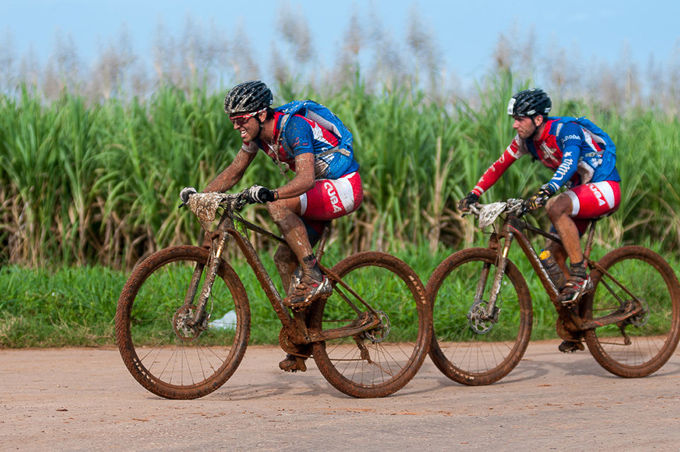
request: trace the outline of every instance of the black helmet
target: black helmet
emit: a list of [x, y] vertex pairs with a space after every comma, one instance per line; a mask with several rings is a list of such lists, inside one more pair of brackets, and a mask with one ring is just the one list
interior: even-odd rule
[[523, 90], [513, 96], [508, 103], [507, 113], [512, 116], [529, 117], [540, 115], [546, 116], [551, 109], [552, 103], [550, 98], [542, 89], [534, 88], [536, 89]]
[[231, 116], [235, 114], [256, 112], [272, 105], [273, 97], [271, 91], [262, 81], [257, 80], [242, 83], [231, 89], [225, 98], [224, 103], [224, 112]]

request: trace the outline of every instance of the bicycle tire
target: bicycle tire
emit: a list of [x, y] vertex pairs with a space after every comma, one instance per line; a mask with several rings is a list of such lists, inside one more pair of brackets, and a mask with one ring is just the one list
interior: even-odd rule
[[[530, 340], [532, 328], [533, 316], [531, 297], [526, 281], [515, 265], [509, 259], [498, 299], [501, 309], [498, 323], [485, 322], [473, 325], [467, 316], [474, 310], [476, 289], [484, 264], [490, 267], [482, 299], [488, 302], [499, 253], [486, 248], [471, 248], [454, 253], [437, 266], [426, 286], [428, 297], [433, 308], [433, 334], [429, 355], [438, 369], [449, 378], [459, 383], [471, 386], [488, 385], [498, 381], [510, 373], [522, 359]], [[507, 280], [514, 290], [508, 290]]]
[[[386, 253], [371, 251], [354, 254], [340, 261], [331, 270], [356, 292], [374, 309], [381, 312], [383, 322], [380, 328], [351, 337], [313, 343], [313, 356], [319, 370], [329, 383], [344, 394], [359, 398], [371, 398], [384, 397], [394, 393], [409, 383], [419, 370], [427, 354], [431, 333], [431, 310], [427, 301], [423, 284], [415, 272], [403, 261]], [[336, 328], [347, 325], [357, 318], [357, 313], [340, 297], [340, 292], [349, 293], [334, 281], [334, 291], [330, 297], [313, 304], [310, 319], [310, 327], [316, 331]], [[358, 307], [365, 311], [364, 306], [357, 302]], [[364, 346], [364, 356], [360, 354]]]
[[[625, 321], [623, 327], [631, 342], [626, 346], [620, 327], [616, 324], [590, 329], [585, 332], [585, 339], [591, 354], [604, 369], [618, 376], [632, 378], [644, 377], [657, 371], [667, 362], [676, 350], [680, 336], [680, 286], [672, 267], [659, 254], [640, 246], [624, 246], [608, 253], [598, 262], [609, 274], [624, 284], [632, 294], [643, 299], [648, 309], [647, 314]], [[615, 310], [619, 305], [605, 283], [616, 291], [621, 300], [632, 299], [606, 275], [594, 269], [591, 274], [595, 289], [584, 297], [585, 318], [589, 320], [596, 316], [604, 315]]]
[[[235, 324], [221, 328], [211, 327], [199, 333], [194, 330], [180, 329], [176, 320], [192, 309], [184, 307], [184, 299], [196, 264], [206, 264], [209, 254], [208, 249], [192, 246], [177, 246], [164, 249], [152, 254], [138, 265], [131, 273], [121, 293], [118, 303], [115, 321], [117, 345], [125, 365], [137, 382], [154, 394], [168, 399], [195, 399], [215, 391], [227, 381], [239, 365], [245, 353], [250, 333], [250, 309], [246, 292], [238, 276], [228, 264], [222, 263], [219, 268], [206, 309], [211, 310], [214, 320], [233, 310], [236, 316]], [[201, 284], [194, 299], [196, 303]], [[206, 278], [204, 270], [201, 282]]]

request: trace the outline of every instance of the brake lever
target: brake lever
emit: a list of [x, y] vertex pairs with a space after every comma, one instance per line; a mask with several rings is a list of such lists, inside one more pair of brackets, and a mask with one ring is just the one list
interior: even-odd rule
[[468, 210], [462, 212], [461, 216], [475, 215], [479, 215], [480, 211], [479, 210], [479, 203], [475, 203], [468, 206]]

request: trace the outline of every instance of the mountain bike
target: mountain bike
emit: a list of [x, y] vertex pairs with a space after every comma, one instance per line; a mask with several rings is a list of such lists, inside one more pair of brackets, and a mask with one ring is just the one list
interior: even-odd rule
[[[331, 268], [319, 266], [332, 283], [333, 291], [329, 297], [320, 299], [304, 310], [289, 311], [248, 237], [248, 230], [285, 244], [284, 239], [242, 218], [238, 213], [246, 204], [244, 194], [199, 193], [191, 196], [187, 204], [212, 238], [210, 249], [197, 246], [173, 246], [152, 254], [134, 268], [120, 295], [115, 321], [117, 342], [123, 361], [134, 378], [145, 388], [158, 396], [174, 399], [191, 399], [204, 396], [218, 389], [232, 376], [244, 356], [250, 335], [251, 315], [248, 293], [239, 276], [228, 261], [228, 248], [236, 245], [231, 255], [242, 254], [251, 268], [281, 323], [279, 343], [283, 350], [301, 360], [312, 356], [319, 370], [331, 385], [347, 395], [366, 398], [387, 396], [404, 387], [418, 371], [426, 356], [431, 338], [431, 309], [426, 298], [424, 285], [413, 270], [401, 260], [384, 252], [370, 251], [350, 255]], [[320, 263], [330, 231], [328, 225], [323, 232], [315, 254]], [[215, 321], [231, 312], [232, 323], [216, 327]], [[222, 212], [216, 230], [211, 229], [218, 212]]]
[[525, 255], [558, 313], [555, 330], [562, 339], [582, 344], [584, 340], [596, 361], [609, 372], [622, 377], [644, 377], [660, 369], [672, 356], [680, 338], [680, 287], [673, 268], [658, 254], [642, 246], [624, 246], [613, 250], [597, 261], [590, 257], [597, 218], [590, 221], [584, 254], [595, 289], [585, 294], [576, 306], [567, 307], [558, 301], [558, 290], [526, 235], [527, 230], [561, 243], [558, 236], [531, 225], [521, 217], [526, 213], [522, 199], [511, 199], [504, 202], [473, 206], [470, 212], [479, 219], [479, 227], [483, 229], [504, 214], [500, 232], [494, 227], [490, 236], [488, 248], [474, 248], [458, 251], [443, 261], [431, 275], [426, 288], [434, 310], [434, 332], [430, 352], [431, 359], [444, 374], [456, 382], [467, 385], [486, 385], [496, 382], [510, 373], [522, 358], [530, 340], [533, 321], [532, 301], [527, 283], [517, 267], [509, 258], [511, 246], [516, 241]]

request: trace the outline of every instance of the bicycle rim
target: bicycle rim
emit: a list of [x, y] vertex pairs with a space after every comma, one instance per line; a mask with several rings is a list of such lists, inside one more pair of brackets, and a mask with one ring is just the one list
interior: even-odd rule
[[[430, 308], [427, 302], [423, 285], [415, 272], [404, 262], [390, 255], [379, 252], [365, 252], [350, 256], [337, 264], [332, 271], [356, 292], [378, 313], [382, 323], [378, 328], [350, 337], [314, 343], [313, 355], [318, 368], [331, 385], [347, 395], [364, 398], [383, 397], [392, 394], [405, 386], [416, 374], [424, 360], [431, 335], [430, 324]], [[358, 315], [340, 296], [341, 292], [348, 295], [348, 291], [334, 283], [334, 293], [326, 300], [321, 300], [312, 308], [311, 327], [317, 330], [328, 330], [348, 325], [357, 319]], [[353, 297], [348, 296], [362, 312], [368, 310]]]
[[[479, 319], [481, 309], [486, 309], [496, 268], [497, 252], [484, 248], [474, 248], [457, 252], [447, 258], [436, 268], [427, 284], [427, 292], [433, 306], [433, 333], [430, 356], [437, 367], [450, 379], [465, 385], [487, 385], [502, 379], [514, 369], [526, 351], [531, 335], [533, 315], [529, 290], [524, 279], [514, 264], [508, 261], [498, 298], [497, 305], [500, 309], [497, 322]], [[486, 267], [488, 273], [481, 297], [474, 299], [482, 273]]]
[[660, 255], [644, 247], [628, 246], [614, 250], [606, 255], [598, 262], [612, 277], [602, 274], [595, 270], [591, 273], [595, 287], [594, 292], [585, 299], [585, 316], [589, 319], [604, 316], [618, 309], [621, 303], [632, 302], [633, 297], [626, 293], [613, 281], [611, 277], [621, 282], [644, 305], [645, 313], [617, 324], [608, 325], [587, 331], [585, 336], [590, 352], [602, 367], [614, 374], [623, 377], [641, 377], [649, 375], [661, 368], [670, 358], [676, 349], [680, 335], [680, 290], [677, 279], [672, 268]]
[[[206, 264], [209, 252], [201, 247], [179, 246], [165, 249], [151, 255], [133, 270], [120, 296], [116, 317], [116, 334], [118, 346], [125, 365], [136, 380], [146, 389], [159, 396], [174, 399], [191, 399], [201, 397], [218, 389], [236, 370], [245, 352], [249, 336], [250, 312], [246, 294], [241, 282], [231, 267], [225, 264], [221, 265], [206, 309], [213, 323], [204, 331], [189, 328], [184, 321], [194, 313], [194, 308], [183, 304], [196, 264]], [[199, 284], [198, 294], [205, 276], [205, 270]], [[224, 322], [213, 322], [223, 318]], [[198, 301], [197, 293], [194, 303]]]

